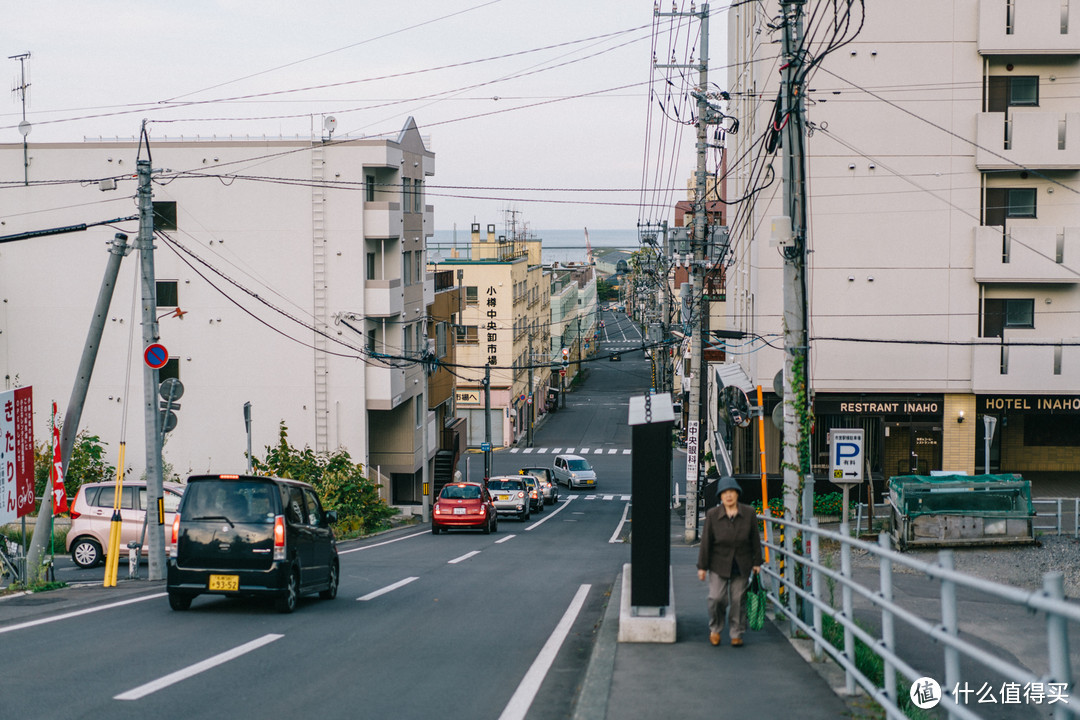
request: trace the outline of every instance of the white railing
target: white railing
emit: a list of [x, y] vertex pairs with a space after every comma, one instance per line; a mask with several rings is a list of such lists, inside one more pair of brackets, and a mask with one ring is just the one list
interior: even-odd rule
[[[1064, 574], [1058, 571], [1044, 574], [1042, 591], [1029, 591], [970, 576], [954, 570], [952, 550], [940, 550], [937, 562], [927, 563], [894, 551], [889, 534], [882, 532], [876, 545], [851, 536], [848, 525], [841, 525], [839, 533], [820, 529], [815, 519], [809, 526], [773, 517], [759, 516], [767, 525], [767, 538], [788, 537], [788, 542], [766, 542], [772, 557], [762, 571], [769, 580], [771, 605], [789, 622], [792, 634], [801, 631], [813, 639], [815, 659], [826, 653], [845, 671], [846, 690], [853, 695], [857, 685], [892, 718], [905, 718], [904, 705], [917, 681], [935, 676], [923, 653], [919, 660], [900, 655], [895, 638], [902, 635], [909, 647], [918, 635], [928, 641], [922, 645], [941, 648], [944, 676], [939, 689], [940, 705], [950, 718], [979, 719], [1001, 710], [1002, 704], [984, 705], [964, 693], [972, 682], [978, 688], [989, 670], [1005, 679], [1002, 689], [1038, 688], [1054, 702], [1045, 702], [1038, 710], [1052, 710], [1056, 719], [1078, 717], [1080, 698], [1067, 697], [1072, 688], [1068, 632], [1080, 628], [1080, 605], [1064, 600]], [[986, 623], [986, 612], [969, 619], [960, 617], [959, 588], [968, 597], [1045, 615], [1045, 653], [1047, 674], [1040, 676], [1019, 664], [1012, 653], [997, 654], [959, 634], [961, 619], [977, 624]], [[896, 599], [893, 592], [894, 565], [905, 566], [935, 581], [939, 587], [938, 620], [929, 620]], [[855, 581], [852, 564], [853, 550], [872, 555], [878, 567], [878, 587], [868, 587]], [[883, 664], [882, 682], [872, 679], [856, 664], [856, 640], [861, 641]], [[881, 616], [879, 629], [872, 631], [854, 620], [855, 596]], [[826, 615], [842, 627], [843, 648], [835, 648], [825, 637], [824, 622]], [[838, 547], [840, 570], [821, 560], [822, 540]], [[841, 586], [841, 607], [837, 608], [825, 599], [825, 586]], [[792, 538], [799, 534], [810, 549], [809, 557], [792, 551]], [[807, 589], [795, 583], [796, 574], [811, 578]], [[985, 674], [981, 678], [971, 673], [976, 666]], [[962, 695], [967, 702], [958, 702], [954, 693]], [[897, 687], [900, 676], [909, 684]]]

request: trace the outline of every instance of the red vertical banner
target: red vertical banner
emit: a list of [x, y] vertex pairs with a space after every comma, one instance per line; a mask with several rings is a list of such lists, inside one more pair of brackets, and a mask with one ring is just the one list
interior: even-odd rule
[[0, 393], [0, 522], [8, 522], [32, 512], [35, 504], [32, 388], [26, 387]]
[[53, 515], [68, 511], [68, 504], [65, 487], [60, 442], [60, 430], [56, 422], [57, 407], [54, 401], [52, 407], [53, 458], [50, 474], [53, 503]]

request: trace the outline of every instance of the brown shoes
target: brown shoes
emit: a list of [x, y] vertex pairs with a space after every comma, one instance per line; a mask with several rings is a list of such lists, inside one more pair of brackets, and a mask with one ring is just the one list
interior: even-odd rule
[[731, 645], [734, 647], [740, 647], [744, 644], [742, 639], [741, 637], [739, 638], [733, 638], [731, 641]]
[[709, 639], [711, 644], [714, 646], [719, 646], [721, 642], [721, 635], [718, 633], [710, 633]]

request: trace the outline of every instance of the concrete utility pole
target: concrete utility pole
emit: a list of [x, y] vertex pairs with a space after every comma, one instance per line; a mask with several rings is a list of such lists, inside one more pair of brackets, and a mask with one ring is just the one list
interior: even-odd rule
[[[803, 7], [806, 0], [782, 0], [784, 23], [781, 104], [783, 158], [784, 200], [787, 216], [775, 220], [774, 235], [783, 251], [784, 261], [784, 443], [783, 454], [784, 476], [784, 503], [789, 518], [795, 517], [800, 503], [799, 490], [800, 478], [805, 480], [801, 516], [805, 523], [812, 517], [813, 478], [809, 466], [809, 439], [800, 420], [809, 412], [809, 384], [806, 288], [806, 217], [804, 144], [804, 92], [801, 86], [803, 58]], [[794, 533], [785, 533], [785, 550], [791, 553]], [[794, 582], [794, 562], [785, 567], [788, 583]]]
[[[696, 325], [691, 338], [691, 381], [689, 405], [689, 424], [697, 429], [696, 438], [705, 437], [704, 423], [707, 416], [702, 410], [704, 372], [703, 363], [703, 348], [708, 329], [709, 308], [704, 291], [704, 267], [707, 241], [706, 228], [707, 129], [712, 120], [713, 113], [708, 102], [709, 4], [705, 2], [697, 12], [654, 13], [658, 16], [682, 17], [697, 16], [700, 24], [699, 60], [696, 66], [699, 73], [698, 87], [694, 95], [697, 101], [695, 194], [693, 206], [693, 220], [691, 281], [697, 307]], [[700, 449], [688, 448], [688, 455], [699, 458], [695, 468], [687, 467], [686, 490], [686, 508], [684, 538], [689, 545], [698, 540], [698, 493], [701, 477]], [[657, 65], [658, 68], [694, 69], [694, 65]]]
[[[144, 403], [144, 432], [146, 451], [147, 508], [146, 533], [148, 546], [149, 580], [164, 580], [166, 568], [163, 501], [161, 417], [158, 408], [159, 371], [143, 363]], [[143, 349], [157, 342], [159, 337], [156, 315], [156, 284], [154, 262], [153, 210], [150, 160], [139, 159], [137, 163], [139, 216], [140, 222], [137, 245], [140, 252]]]

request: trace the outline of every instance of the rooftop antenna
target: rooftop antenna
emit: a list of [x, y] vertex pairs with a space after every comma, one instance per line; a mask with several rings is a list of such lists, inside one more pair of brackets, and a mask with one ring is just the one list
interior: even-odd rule
[[27, 81], [26, 72], [26, 62], [31, 56], [30, 51], [22, 54], [12, 56], [8, 58], [20, 61], [20, 76], [18, 84], [14, 86], [12, 92], [19, 95], [22, 107], [22, 119], [18, 127], [19, 131], [23, 138], [24, 162], [24, 185], [28, 185], [28, 152], [27, 137], [31, 130], [31, 124], [26, 120], [27, 94], [30, 85]]

